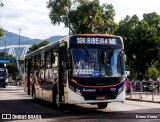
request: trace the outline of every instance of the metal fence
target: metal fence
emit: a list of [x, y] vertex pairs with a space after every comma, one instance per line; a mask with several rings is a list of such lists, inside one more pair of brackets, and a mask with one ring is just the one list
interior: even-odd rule
[[142, 81], [134, 80], [136, 81], [132, 81], [131, 80], [129, 89], [126, 88], [126, 90], [127, 98], [134, 99], [149, 101], [151, 101], [160, 102], [160, 82], [156, 81]]

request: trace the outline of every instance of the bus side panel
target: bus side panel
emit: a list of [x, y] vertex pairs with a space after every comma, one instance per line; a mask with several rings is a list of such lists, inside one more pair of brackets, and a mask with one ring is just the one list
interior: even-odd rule
[[25, 59], [25, 67], [24, 80], [24, 90], [29, 96], [30, 94], [30, 79], [29, 75], [30, 69], [29, 64], [30, 66], [30, 59]]
[[40, 69], [39, 72], [37, 70], [35, 73], [34, 85], [36, 96], [37, 98], [42, 99], [43, 99], [43, 89], [45, 82], [45, 77], [44, 79], [45, 75], [45, 70], [44, 69]]
[[56, 81], [55, 80], [57, 76], [57, 72], [58, 72], [56, 68], [49, 68], [45, 70], [45, 76], [42, 86], [43, 96], [42, 96], [44, 100], [52, 102], [53, 100], [53, 94], [52, 96], [53, 90], [52, 92], [53, 88], [53, 83], [54, 85]]
[[24, 90], [27, 94], [28, 92], [28, 86], [27, 88], [28, 84], [28, 80], [27, 76], [28, 78], [26, 71], [24, 74]]

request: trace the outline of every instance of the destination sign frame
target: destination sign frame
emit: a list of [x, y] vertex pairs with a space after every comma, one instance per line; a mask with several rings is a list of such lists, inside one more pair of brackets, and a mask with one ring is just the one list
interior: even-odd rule
[[120, 37], [109, 37], [105, 36], [107, 37], [103, 36], [102, 37], [100, 36], [73, 36], [72, 38], [71, 36], [70, 43], [72, 44], [83, 45], [81, 44], [92, 45], [122, 45], [122, 41], [121, 41]]

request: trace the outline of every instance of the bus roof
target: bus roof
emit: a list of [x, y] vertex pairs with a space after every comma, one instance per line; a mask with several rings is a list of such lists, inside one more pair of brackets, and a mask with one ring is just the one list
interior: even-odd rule
[[80, 36], [87, 36], [85, 37], [90, 36], [94, 36], [99, 37], [97, 36], [102, 37], [106, 37], [104, 36], [111, 37], [117, 37], [122, 38], [119, 36], [108, 34], [74, 34], [72, 35], [68, 35], [63, 38], [51, 43], [36, 50], [26, 55], [25, 58], [32, 56], [36, 54], [38, 54], [42, 49], [44, 51], [53, 46], [54, 46], [65, 39], [65, 38], [69, 37]]
[[120, 37], [115, 35], [109, 34], [77, 34], [72, 36], [103, 36], [116, 37]]

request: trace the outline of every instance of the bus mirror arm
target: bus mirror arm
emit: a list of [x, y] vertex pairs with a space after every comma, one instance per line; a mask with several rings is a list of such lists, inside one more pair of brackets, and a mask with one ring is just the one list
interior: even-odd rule
[[66, 70], [69, 69], [69, 63], [67, 61], [65, 67]]
[[66, 52], [64, 54], [64, 62], [68, 62], [69, 53], [67, 49]]
[[65, 51], [68, 53], [65, 53], [64, 58], [65, 65], [65, 69], [69, 69], [69, 62], [70, 54], [68, 50]]

